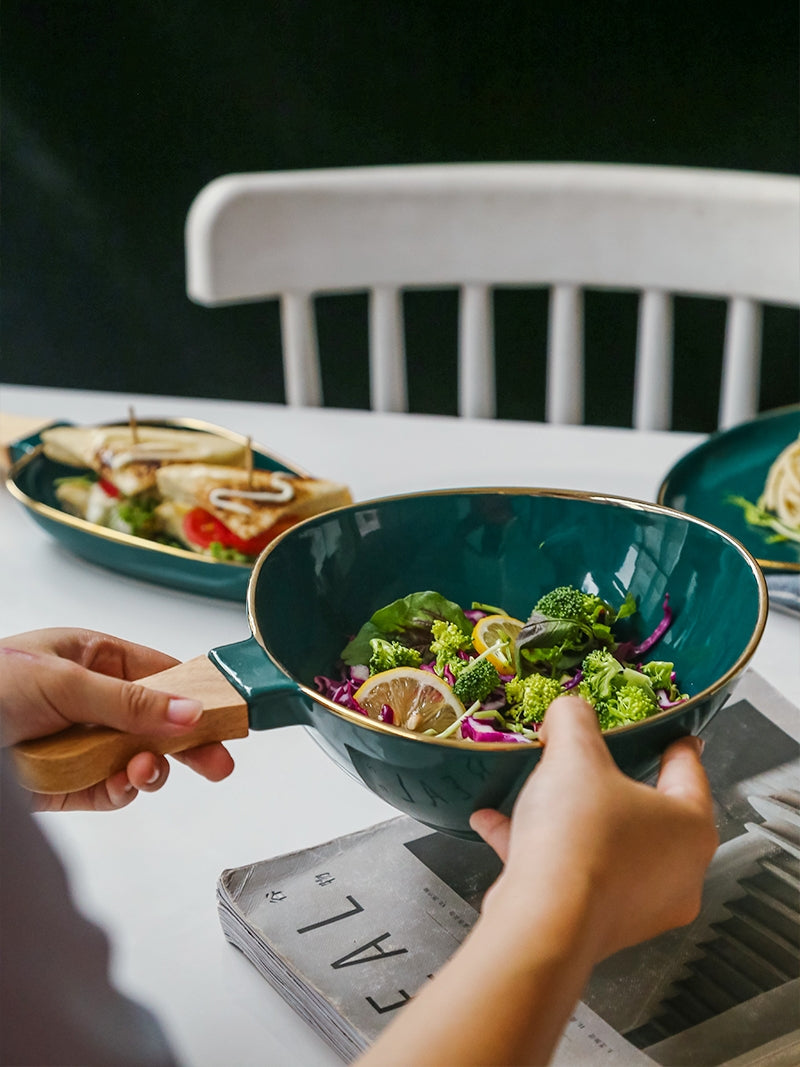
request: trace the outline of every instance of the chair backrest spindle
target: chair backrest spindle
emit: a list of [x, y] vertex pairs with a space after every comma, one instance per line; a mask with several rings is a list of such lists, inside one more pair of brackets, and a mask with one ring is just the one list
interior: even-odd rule
[[458, 408], [459, 416], [493, 418], [496, 413], [496, 397], [492, 295], [487, 285], [464, 285], [460, 291], [459, 314], [459, 364], [458, 387], [459, 395]]
[[550, 422], [566, 424], [578, 424], [583, 421], [584, 403], [583, 293], [578, 286], [561, 284], [553, 287], [550, 292], [548, 330], [546, 405], [546, 419]]
[[323, 402], [322, 386], [319, 361], [315, 320], [310, 294], [290, 291], [281, 295], [280, 311], [283, 351], [286, 400], [289, 405], [300, 406], [320, 406]]
[[637, 352], [634, 386], [633, 426], [637, 429], [648, 430], [666, 430], [671, 426], [672, 404], [673, 319], [672, 299], [664, 290], [648, 289], [640, 295], [638, 313]]
[[408, 410], [407, 378], [402, 307], [402, 295], [396, 287], [378, 286], [369, 291], [369, 347], [371, 408], [376, 411], [389, 412], [404, 412]]
[[720, 401], [719, 426], [725, 428], [752, 417], [756, 412], [758, 403], [761, 345], [762, 307], [751, 299], [736, 297], [728, 303], [723, 358], [722, 384]]

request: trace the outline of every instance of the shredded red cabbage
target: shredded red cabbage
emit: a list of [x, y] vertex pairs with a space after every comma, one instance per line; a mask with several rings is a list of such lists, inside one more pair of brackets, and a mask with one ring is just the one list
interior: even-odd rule
[[562, 684], [565, 691], [568, 691], [577, 686], [583, 677], [583, 673], [581, 669], [578, 669], [575, 674]]
[[500, 683], [481, 703], [482, 710], [498, 710], [504, 707], [506, 703], [505, 685]]
[[320, 675], [315, 677], [314, 681], [320, 693], [332, 701], [342, 706], [366, 715], [366, 711], [355, 699], [354, 695], [362, 683], [357, 679], [349, 678], [341, 680], [334, 679]]
[[665, 596], [663, 604], [663, 617], [652, 633], [633, 649], [633, 655], [637, 657], [642, 655], [650, 650], [661, 638], [671, 625], [673, 617], [672, 611], [669, 605], [669, 596], [668, 592]]
[[499, 731], [489, 723], [474, 718], [470, 716], [462, 720], [460, 729], [463, 737], [472, 741], [489, 742], [531, 743], [531, 739], [516, 733]]
[[662, 689], [656, 691], [657, 700], [660, 708], [666, 710], [677, 706], [683, 703], [685, 703], [687, 698], [682, 698], [674, 701], [670, 701], [667, 692]]

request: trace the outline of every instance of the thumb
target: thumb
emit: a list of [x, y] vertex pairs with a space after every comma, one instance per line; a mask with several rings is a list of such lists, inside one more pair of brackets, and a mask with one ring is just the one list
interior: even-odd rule
[[469, 820], [471, 828], [488, 844], [504, 863], [507, 858], [509, 849], [511, 828], [511, 820], [496, 810], [483, 808], [478, 810], [471, 815]]
[[680, 800], [704, 810], [709, 810], [714, 806], [709, 781], [701, 761], [702, 742], [699, 737], [687, 736], [672, 743], [663, 754], [656, 788], [661, 794], [675, 796]]
[[49, 669], [47, 679], [40, 678], [49, 703], [67, 723], [87, 723], [110, 726], [129, 733], [171, 735], [196, 724], [202, 715], [202, 705], [199, 701], [154, 690], [133, 682], [97, 673], [70, 661], [52, 657], [48, 664]]

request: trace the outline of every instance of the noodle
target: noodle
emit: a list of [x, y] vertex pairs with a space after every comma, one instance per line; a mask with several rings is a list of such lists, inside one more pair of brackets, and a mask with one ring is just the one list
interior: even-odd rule
[[769, 469], [762, 492], [756, 504], [741, 496], [734, 495], [728, 496], [728, 502], [742, 509], [747, 525], [768, 529], [773, 532], [766, 537], [770, 543], [788, 540], [800, 543], [800, 435], [796, 440], [781, 451]]
[[800, 534], [800, 435], [797, 440], [785, 448], [779, 455], [770, 468], [759, 504], [763, 508], [776, 514], [780, 521], [787, 526], [796, 528]]

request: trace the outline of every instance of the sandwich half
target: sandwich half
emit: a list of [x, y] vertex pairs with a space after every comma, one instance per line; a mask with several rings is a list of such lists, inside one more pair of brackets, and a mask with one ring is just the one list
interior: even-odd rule
[[156, 487], [161, 500], [155, 512], [159, 526], [167, 535], [193, 551], [210, 554], [221, 559], [250, 560], [280, 533], [305, 518], [352, 502], [351, 493], [345, 485], [321, 479], [297, 476], [287, 472], [239, 468], [198, 463], [161, 466], [156, 474]]
[[186, 463], [203, 463], [241, 465], [246, 461], [246, 445], [208, 432], [176, 428], [141, 425], [134, 430], [127, 424], [97, 427], [55, 427], [41, 432], [44, 453], [50, 459], [71, 466], [88, 468], [125, 497], [134, 497], [155, 487], [157, 469], [165, 464]]

